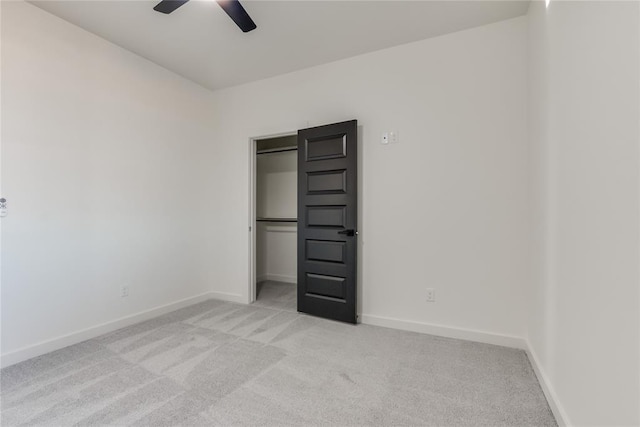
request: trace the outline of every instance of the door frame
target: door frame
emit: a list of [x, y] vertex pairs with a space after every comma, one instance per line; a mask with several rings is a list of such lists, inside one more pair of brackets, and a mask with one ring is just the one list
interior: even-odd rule
[[259, 136], [249, 138], [248, 150], [249, 156], [249, 210], [248, 214], [249, 248], [249, 279], [247, 295], [247, 303], [250, 304], [256, 301], [256, 248], [256, 211], [257, 163], [256, 159], [257, 151], [257, 141], [267, 139], [297, 135], [298, 130]]

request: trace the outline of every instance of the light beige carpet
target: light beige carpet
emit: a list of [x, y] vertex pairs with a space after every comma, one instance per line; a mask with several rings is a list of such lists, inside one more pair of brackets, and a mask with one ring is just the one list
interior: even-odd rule
[[364, 325], [349, 325], [302, 315], [283, 309], [243, 305], [211, 300], [1, 370], [1, 420], [3, 426], [26, 425], [59, 426], [84, 425], [134, 425], [147, 426], [180, 425], [206, 426], [215, 425], [374, 425], [493, 426], [556, 425], [524, 351]]

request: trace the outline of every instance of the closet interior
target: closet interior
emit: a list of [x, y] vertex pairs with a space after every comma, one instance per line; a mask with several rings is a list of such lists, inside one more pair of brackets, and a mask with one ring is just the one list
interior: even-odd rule
[[296, 311], [297, 307], [296, 285], [297, 277], [297, 135], [287, 136], [260, 140], [256, 140], [256, 236], [255, 253], [256, 267], [256, 304], [267, 307]]

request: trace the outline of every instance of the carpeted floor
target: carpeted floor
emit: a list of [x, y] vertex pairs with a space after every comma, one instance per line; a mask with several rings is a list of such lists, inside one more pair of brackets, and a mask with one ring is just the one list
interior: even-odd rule
[[211, 300], [1, 370], [1, 422], [3, 426], [26, 425], [60, 426], [87, 425], [185, 426], [238, 425], [280, 426], [285, 425], [429, 425], [435, 426], [476, 425], [496, 426], [556, 425], [524, 351], [364, 325], [349, 325], [302, 315], [290, 311], [256, 305], [248, 306]]
[[254, 305], [261, 307], [272, 308], [286, 311], [297, 312], [297, 288], [296, 284], [273, 281], [264, 281], [257, 284], [256, 291], [256, 300]]

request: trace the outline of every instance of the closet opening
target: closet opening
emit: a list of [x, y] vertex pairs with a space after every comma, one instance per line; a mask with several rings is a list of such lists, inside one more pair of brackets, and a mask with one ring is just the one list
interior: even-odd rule
[[259, 306], [297, 312], [297, 182], [298, 178], [297, 133], [269, 137], [255, 138], [251, 140], [251, 180], [252, 189], [251, 212], [251, 265], [249, 301]]

